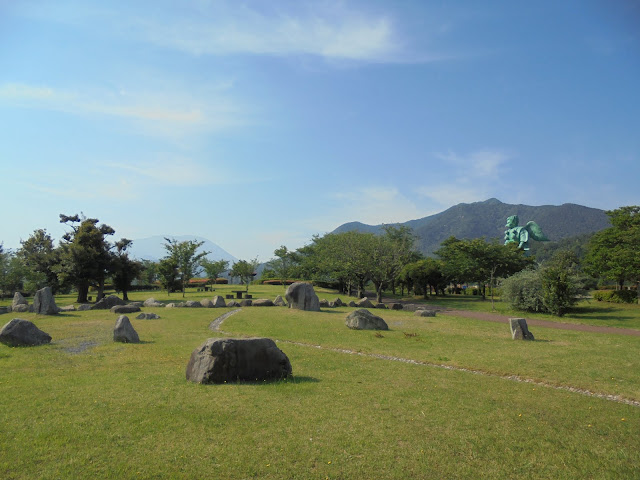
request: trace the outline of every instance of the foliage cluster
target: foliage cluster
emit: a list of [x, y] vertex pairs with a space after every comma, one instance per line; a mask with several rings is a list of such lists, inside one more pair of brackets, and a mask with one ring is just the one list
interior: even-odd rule
[[637, 292], [632, 290], [600, 290], [592, 292], [593, 298], [598, 301], [613, 303], [637, 303]]

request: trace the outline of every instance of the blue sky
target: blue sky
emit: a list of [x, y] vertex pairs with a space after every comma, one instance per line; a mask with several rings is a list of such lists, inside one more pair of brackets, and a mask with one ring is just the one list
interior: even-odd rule
[[280, 244], [294, 249], [350, 220], [378, 224], [421, 218], [460, 203], [497, 198], [504, 202], [534, 205], [572, 203], [606, 209], [639, 203], [640, 155], [640, 6], [638, 1], [374, 1], [107, 1], [0, 1], [0, 202], [3, 208], [0, 242], [14, 249], [37, 228], [45, 228], [56, 240], [64, 233], [58, 214], [83, 213], [115, 227], [117, 238], [141, 238], [153, 235], [196, 235], [210, 239], [238, 258], [268, 260]]

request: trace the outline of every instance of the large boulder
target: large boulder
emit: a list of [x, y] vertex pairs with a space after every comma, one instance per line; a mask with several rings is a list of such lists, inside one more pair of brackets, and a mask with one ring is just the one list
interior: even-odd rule
[[285, 292], [285, 298], [289, 305], [289, 308], [311, 311], [320, 311], [319, 299], [314, 290], [312, 285], [308, 283], [297, 282], [290, 285]]
[[130, 343], [139, 343], [140, 341], [138, 335], [127, 316], [122, 315], [117, 319], [116, 324], [114, 329], [113, 338], [115, 342]]
[[59, 309], [56, 304], [51, 288], [47, 286], [39, 290], [35, 293], [33, 304], [34, 309], [34, 313], [44, 315], [54, 315], [58, 313]]
[[18, 318], [14, 318], [4, 326], [0, 332], [0, 343], [13, 347], [24, 346], [36, 346], [51, 343], [51, 336], [39, 329], [30, 321]]
[[212, 300], [214, 308], [223, 308], [227, 306], [225, 300], [222, 296], [218, 295], [217, 295]]
[[239, 302], [239, 306], [242, 307], [247, 307], [252, 306], [253, 300], [251, 299], [243, 299]]
[[120, 305], [126, 305], [126, 302], [115, 295], [110, 295], [103, 298], [94, 304], [91, 308], [92, 310], [103, 309], [108, 310], [115, 306]]
[[403, 304], [399, 303], [390, 303], [387, 305], [389, 309], [394, 310], [402, 310], [403, 308]]
[[365, 309], [359, 309], [350, 313], [346, 318], [346, 326], [351, 329], [362, 330], [388, 330], [388, 326], [384, 320]]
[[210, 338], [192, 353], [186, 369], [186, 378], [191, 381], [205, 384], [230, 382], [240, 380], [257, 381], [286, 378], [292, 374], [292, 368], [288, 358], [276, 345], [274, 341], [268, 338], [226, 339]]
[[150, 297], [143, 302], [143, 306], [146, 307], [154, 308], [163, 307], [164, 305], [156, 300], [155, 298], [151, 297]]
[[11, 306], [12, 306], [12, 312], [17, 310], [13, 310], [18, 305], [28, 305], [27, 301], [20, 292], [15, 292], [14, 295]]
[[356, 306], [359, 308], [375, 308], [374, 304], [366, 297], [364, 297], [356, 302]]
[[522, 318], [509, 318], [512, 339], [517, 340], [534, 340], [534, 336], [528, 329], [526, 319]]
[[136, 305], [115, 305], [117, 306], [113, 306], [110, 310], [111, 313], [120, 314], [133, 313], [141, 311], [140, 307]]
[[321, 299], [320, 298], [319, 303], [320, 308], [329, 308], [330, 306], [330, 302], [326, 299]]

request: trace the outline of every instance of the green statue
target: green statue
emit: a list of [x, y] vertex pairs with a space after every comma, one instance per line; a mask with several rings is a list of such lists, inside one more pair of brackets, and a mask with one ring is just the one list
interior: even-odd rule
[[524, 227], [518, 226], [519, 222], [519, 219], [517, 215], [512, 216], [508, 217], [506, 225], [507, 229], [505, 232], [505, 245], [509, 243], [518, 243], [518, 247], [525, 251], [526, 254], [530, 249], [529, 246], [529, 240], [530, 238], [537, 241], [549, 241], [535, 221], [529, 221]]

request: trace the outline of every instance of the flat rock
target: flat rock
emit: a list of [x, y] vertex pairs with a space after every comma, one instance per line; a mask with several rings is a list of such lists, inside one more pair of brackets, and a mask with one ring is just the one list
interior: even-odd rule
[[403, 305], [400, 303], [390, 303], [386, 306], [390, 309], [393, 310], [401, 310], [403, 309]]
[[436, 315], [436, 310], [420, 309], [414, 312], [414, 316], [427, 317], [435, 317]]
[[373, 314], [369, 310], [363, 309], [359, 309], [349, 313], [346, 318], [346, 326], [351, 329], [362, 330], [388, 330], [388, 325], [382, 318]]
[[252, 306], [257, 307], [268, 307], [275, 306], [272, 300], [268, 299], [256, 299], [252, 301]]
[[143, 304], [144, 307], [155, 308], [162, 307], [163, 305], [162, 303], [158, 302], [155, 298], [151, 297], [151, 298], [146, 299]]
[[76, 307], [73, 305], [66, 305], [68, 306], [60, 307], [59, 308], [59, 312], [65, 312], [76, 311]]
[[144, 319], [148, 320], [153, 319], [157, 319], [161, 318], [160, 316], [155, 313], [145, 313], [143, 312], [136, 316], [136, 319]]
[[92, 305], [88, 304], [80, 304], [77, 308], [78, 311], [85, 311], [90, 310], [92, 309]]
[[253, 300], [251, 299], [243, 299], [239, 302], [239, 306], [244, 307], [252, 306], [253, 302]]
[[276, 345], [274, 341], [268, 338], [227, 339], [211, 338], [192, 352], [186, 371], [186, 378], [191, 381], [204, 384], [232, 382], [240, 380], [249, 381], [275, 380], [285, 378], [292, 374], [292, 368], [288, 357]]
[[130, 343], [139, 343], [140, 341], [138, 335], [127, 316], [121, 315], [117, 320], [115, 325], [114, 330], [113, 338], [115, 342]]
[[111, 313], [119, 314], [132, 313], [138, 312], [142, 309], [139, 306], [135, 305], [118, 305], [114, 306], [110, 309]]
[[201, 308], [202, 306], [202, 304], [200, 302], [191, 300], [186, 302], [185, 302], [184, 306], [188, 308]]
[[19, 313], [25, 313], [30, 311], [29, 305], [25, 304], [18, 304], [14, 306], [12, 306], [12, 312]]
[[13, 347], [28, 346], [36, 346], [51, 343], [51, 336], [41, 330], [32, 322], [24, 319], [14, 318], [4, 326], [0, 332], [0, 343]]

